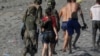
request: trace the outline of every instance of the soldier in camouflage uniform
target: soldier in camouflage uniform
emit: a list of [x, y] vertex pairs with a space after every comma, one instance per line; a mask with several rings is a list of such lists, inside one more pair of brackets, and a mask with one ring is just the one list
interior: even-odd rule
[[[38, 46], [38, 40], [39, 30], [39, 26], [38, 28], [39, 24], [39, 23], [42, 17], [42, 7], [41, 6], [42, 0], [35, 0], [34, 3], [35, 4], [30, 5], [29, 8], [34, 7], [36, 8], [35, 12], [36, 11], [35, 17], [36, 15], [36, 24], [38, 25], [37, 28], [37, 33], [36, 31], [34, 35], [37, 37], [36, 42], [36, 51], [34, 52], [37, 52]], [[24, 35], [26, 28], [25, 21], [24, 24], [22, 28], [21, 33], [22, 39], [26, 41]], [[28, 8], [24, 16], [24, 20], [25, 19], [29, 13], [30, 10]], [[28, 41], [27, 44], [29, 44]], [[26, 55], [26, 54], [27, 53], [23, 54]], [[26, 47], [26, 49], [27, 49], [27, 48]], [[29, 48], [28, 47], [28, 49], [29, 49]], [[31, 50], [32, 50], [32, 49], [31, 48]], [[33, 52], [33, 54], [34, 54], [34, 53]]]
[[[32, 55], [30, 56], [35, 56], [33, 55], [37, 52], [38, 46], [38, 40], [39, 30], [37, 26], [38, 25], [39, 26], [40, 19], [42, 18], [42, 7], [41, 6], [42, 0], [35, 0], [34, 3], [35, 4], [30, 5], [25, 14], [24, 17], [23, 21], [24, 25], [21, 31], [21, 35], [23, 40], [24, 40], [25, 45], [25, 49], [24, 56], [26, 56], [27, 53], [30, 53]], [[32, 10], [34, 13], [34, 14], [33, 16]], [[34, 23], [30, 23], [33, 21], [34, 21]], [[33, 19], [33, 20], [30, 19], [34, 18]], [[33, 8], [34, 9], [32, 9], [32, 8]], [[31, 21], [30, 22], [30, 20], [31, 20]], [[24, 33], [25, 33], [25, 34], [24, 35]]]
[[[55, 0], [48, 0], [47, 4], [47, 8], [48, 7], [52, 9], [52, 15], [56, 17], [56, 24], [57, 32], [59, 32], [60, 28], [60, 20], [59, 15], [56, 9], [55, 8], [56, 3]], [[53, 54], [57, 54], [55, 51], [55, 47], [57, 42], [59, 41], [57, 40], [55, 40], [54, 48], [53, 51], [54, 49]]]
[[[40, 24], [40, 20], [42, 17], [42, 10], [41, 3], [42, 5], [42, 0], [34, 0], [34, 3], [28, 6], [31, 7], [36, 7], [36, 13], [37, 19], [38, 21], [37, 20], [38, 25]], [[23, 40], [24, 33], [26, 28], [24, 24], [21, 30], [21, 36]], [[24, 17], [26, 17], [26, 14], [28, 10], [27, 10]], [[38, 27], [38, 28], [39, 28], [40, 27]]]
[[[37, 21], [36, 22], [38, 26], [37, 27], [37, 37], [39, 34], [40, 26], [42, 15], [42, 8], [41, 3], [42, 5], [42, 0], [34, 0], [34, 3], [28, 6], [31, 7], [36, 7], [36, 19]], [[37, 41], [37, 45], [38, 47], [38, 43]], [[38, 39], [37, 40], [38, 42]]]
[[39, 38], [35, 35], [37, 35], [37, 30], [36, 17], [36, 7], [31, 7], [27, 9], [27, 15], [23, 18], [23, 22], [24, 22], [26, 28], [25, 31], [24, 36], [24, 40], [23, 38], [25, 45], [25, 50], [23, 51], [25, 51], [23, 55], [26, 56], [27, 53], [30, 53], [31, 56], [35, 56], [34, 55], [37, 51], [37, 38]]
[[35, 0], [34, 3], [29, 6], [30, 7], [36, 7], [38, 9], [36, 10], [38, 22], [36, 23], [40, 23], [40, 21], [42, 17], [42, 8], [41, 3], [42, 5], [42, 0]]

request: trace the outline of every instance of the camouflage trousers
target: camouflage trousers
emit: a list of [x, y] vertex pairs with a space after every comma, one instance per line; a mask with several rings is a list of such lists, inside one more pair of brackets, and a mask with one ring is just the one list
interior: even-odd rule
[[38, 45], [38, 32], [37, 34], [36, 30], [25, 30], [24, 37], [25, 50], [25, 53], [30, 53], [32, 55], [30, 56], [34, 56], [35, 53], [37, 53]]

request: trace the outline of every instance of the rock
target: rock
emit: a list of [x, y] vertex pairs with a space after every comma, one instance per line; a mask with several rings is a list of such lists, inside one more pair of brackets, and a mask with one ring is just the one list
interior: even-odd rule
[[2, 6], [1, 5], [0, 10], [2, 10], [6, 7], [4, 6]]

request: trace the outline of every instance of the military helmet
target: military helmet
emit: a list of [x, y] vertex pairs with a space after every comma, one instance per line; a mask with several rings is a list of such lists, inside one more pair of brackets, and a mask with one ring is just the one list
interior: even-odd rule
[[53, 0], [54, 1], [51, 0], [47, 2], [47, 5], [50, 6], [55, 6], [56, 4], [57, 3]]

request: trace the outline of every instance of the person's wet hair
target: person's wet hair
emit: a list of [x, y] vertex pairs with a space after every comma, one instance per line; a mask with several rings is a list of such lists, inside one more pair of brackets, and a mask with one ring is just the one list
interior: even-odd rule
[[76, 0], [75, 0], [67, 0], [67, 2], [73, 2], [71, 1], [76, 2]]
[[48, 16], [52, 15], [51, 14], [51, 8], [47, 8], [45, 11], [45, 14]]
[[100, 0], [96, 0], [96, 2], [100, 4]]

